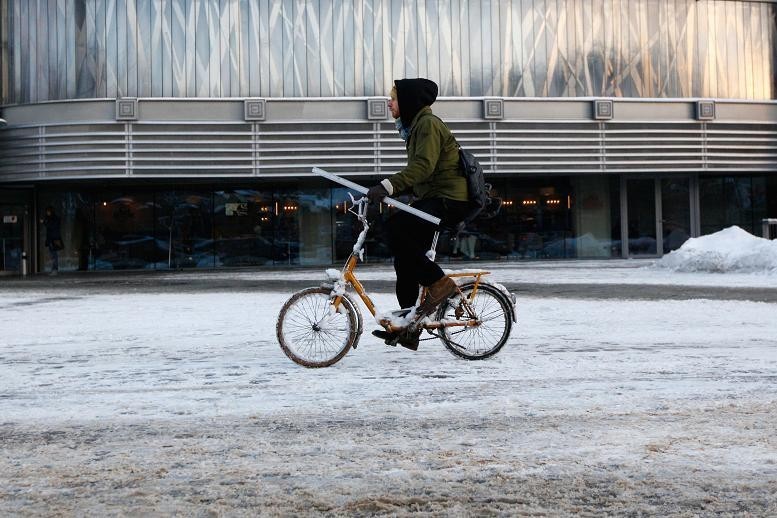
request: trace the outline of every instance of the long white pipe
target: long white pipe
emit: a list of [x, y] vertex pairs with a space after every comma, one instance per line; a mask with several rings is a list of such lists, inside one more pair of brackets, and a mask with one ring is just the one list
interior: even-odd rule
[[[441, 223], [441, 219], [391, 198], [387, 197], [383, 197], [383, 202], [437, 225]], [[354, 190], [363, 194], [366, 194], [368, 190], [367, 188], [319, 168], [315, 167], [311, 170], [316, 174]]]

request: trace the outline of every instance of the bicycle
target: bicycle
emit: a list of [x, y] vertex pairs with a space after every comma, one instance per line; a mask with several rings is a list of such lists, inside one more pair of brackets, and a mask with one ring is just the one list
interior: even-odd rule
[[[448, 273], [457, 283], [457, 293], [439, 306], [433, 317], [416, 318], [415, 310], [425, 296], [425, 287], [420, 292], [416, 306], [386, 313], [380, 312], [354, 273], [359, 260], [363, 260], [363, 247], [369, 228], [367, 217], [368, 199], [364, 197], [357, 199], [349, 193], [353, 206], [348, 210], [358, 218], [363, 227], [342, 270], [330, 269], [326, 271], [328, 281], [318, 287], [306, 288], [294, 294], [283, 306], [278, 317], [276, 332], [281, 348], [288, 358], [300, 365], [311, 368], [331, 366], [343, 358], [351, 348], [355, 350], [363, 332], [363, 321], [361, 313], [347, 289], [351, 286], [369, 311], [383, 328], [392, 333], [422, 329], [433, 336], [422, 340], [438, 338], [450, 352], [459, 357], [470, 360], [480, 360], [494, 355], [504, 346], [516, 321], [515, 297], [499, 284], [487, 282], [482, 278], [491, 272], [480, 270], [472, 270]], [[384, 202], [438, 225], [440, 219], [386, 196]], [[315, 167], [312, 172], [364, 194], [366, 188]], [[428, 255], [433, 261], [440, 231], [436, 230]]]

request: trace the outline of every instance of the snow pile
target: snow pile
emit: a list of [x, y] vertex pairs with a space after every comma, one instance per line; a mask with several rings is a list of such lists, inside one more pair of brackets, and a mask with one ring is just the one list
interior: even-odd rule
[[772, 241], [757, 237], [737, 226], [733, 226], [709, 235], [690, 239], [677, 249], [655, 262], [654, 266], [681, 272], [717, 272], [722, 273], [733, 272], [777, 274], [777, 240]]

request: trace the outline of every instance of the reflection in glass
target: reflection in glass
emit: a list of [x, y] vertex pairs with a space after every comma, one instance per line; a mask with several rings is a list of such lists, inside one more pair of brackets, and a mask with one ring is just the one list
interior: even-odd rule
[[617, 256], [619, 252], [617, 243], [620, 233], [620, 221], [618, 208], [618, 186], [614, 178], [609, 178], [605, 176], [583, 176], [574, 178], [572, 182], [574, 195], [573, 214], [574, 231], [573, 235], [574, 245], [574, 257], [585, 258], [594, 258], [611, 257], [615, 252]]
[[117, 192], [105, 192], [96, 200], [95, 215], [95, 230], [94, 245], [95, 269], [102, 270], [153, 268], [156, 263], [166, 258], [166, 243], [158, 243], [154, 236], [154, 202], [153, 193], [140, 193], [128, 194]]
[[655, 255], [657, 251], [656, 242], [657, 238], [656, 227], [655, 179], [628, 179], [627, 184], [628, 243], [628, 251], [630, 256], [639, 255]]
[[[38, 202], [41, 212], [37, 219], [41, 219], [44, 208], [51, 205], [60, 219], [64, 249], [59, 252], [59, 271], [87, 270], [93, 267], [94, 255], [94, 211], [91, 197], [85, 193], [70, 191], [44, 191], [39, 193]], [[43, 271], [49, 253], [45, 245], [45, 231], [40, 224], [38, 228], [39, 234], [38, 265], [39, 271]]]
[[299, 264], [300, 234], [300, 208], [299, 197], [301, 193], [297, 191], [278, 193], [274, 201], [274, 212], [275, 216], [273, 260], [275, 264]]
[[159, 191], [156, 196], [156, 243], [167, 251], [166, 260], [157, 263], [155, 268], [184, 268], [191, 267], [204, 268], [213, 267], [214, 263], [211, 200], [211, 192], [202, 192]]
[[250, 189], [234, 189], [236, 190], [216, 191], [214, 198], [214, 218], [216, 266], [247, 266], [273, 264], [273, 230], [275, 215], [272, 193]]
[[713, 233], [732, 225], [736, 225], [756, 235], [760, 235], [761, 220], [767, 216], [767, 177], [761, 176], [728, 176], [726, 177], [702, 177], [699, 181], [699, 190], [701, 231], [702, 235]]
[[560, 258], [575, 257], [575, 241], [571, 223], [571, 210], [572, 188], [568, 178], [541, 179], [537, 178], [527, 178], [508, 183], [503, 181], [494, 182], [493, 196], [501, 197], [503, 201], [502, 209], [496, 217], [486, 220], [476, 220], [473, 231], [476, 236], [475, 253], [481, 259], [511, 258], [520, 259]]
[[276, 199], [278, 216], [276, 222], [276, 263], [301, 264], [324, 264], [332, 262], [332, 202], [329, 188], [306, 188], [305, 190], [281, 192]]
[[690, 207], [689, 180], [685, 178], [672, 179], [666, 178], [661, 180], [662, 212], [662, 223], [663, 253], [665, 254], [677, 249], [690, 238]]

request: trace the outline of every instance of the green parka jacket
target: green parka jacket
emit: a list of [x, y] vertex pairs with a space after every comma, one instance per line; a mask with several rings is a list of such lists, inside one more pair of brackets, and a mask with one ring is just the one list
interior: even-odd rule
[[466, 181], [459, 168], [458, 144], [447, 126], [426, 106], [417, 113], [411, 124], [409, 137], [406, 144], [408, 159], [407, 166], [397, 173], [388, 178], [395, 194], [411, 190], [416, 197], [421, 199], [432, 198], [445, 198], [461, 201], [469, 201]]

